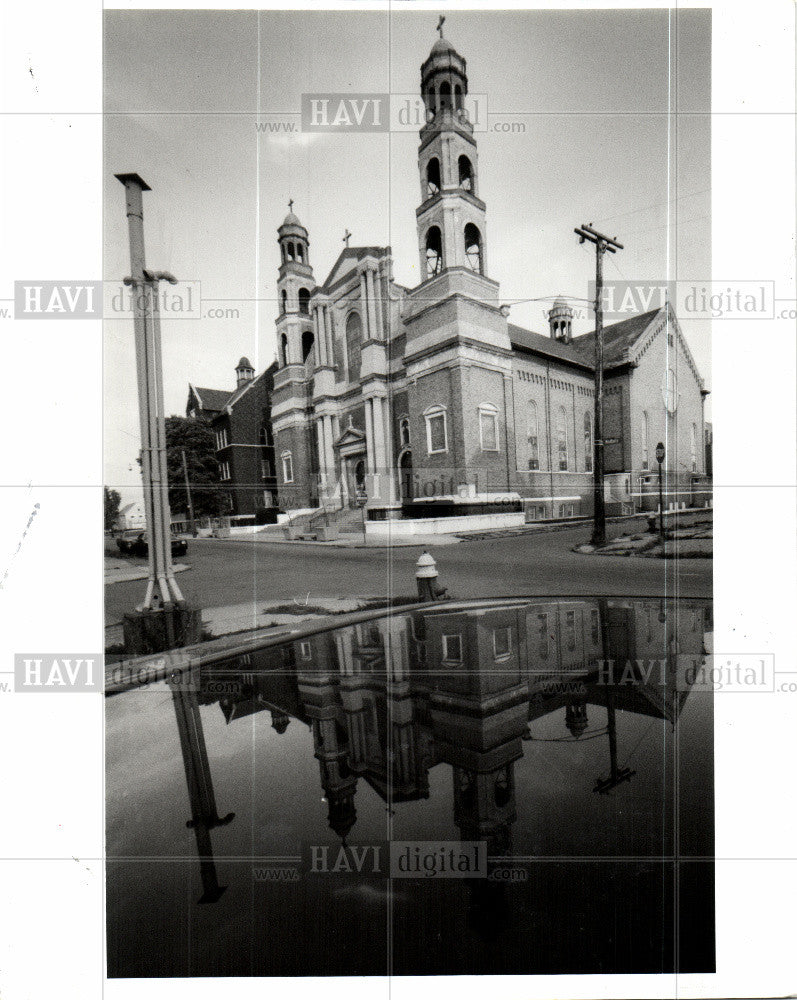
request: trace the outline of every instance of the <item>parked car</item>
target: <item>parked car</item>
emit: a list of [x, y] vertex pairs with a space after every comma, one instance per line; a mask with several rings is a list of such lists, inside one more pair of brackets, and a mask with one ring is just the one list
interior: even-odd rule
[[[148, 553], [147, 533], [138, 529], [130, 529], [122, 532], [116, 537], [116, 544], [121, 554], [132, 555], [146, 557]], [[171, 556], [181, 556], [187, 553], [187, 541], [183, 539], [171, 538]]]

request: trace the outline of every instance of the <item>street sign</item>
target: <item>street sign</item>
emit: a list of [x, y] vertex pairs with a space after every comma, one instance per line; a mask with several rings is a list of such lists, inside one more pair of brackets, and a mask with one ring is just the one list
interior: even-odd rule
[[605, 446], [606, 445], [615, 445], [620, 444], [620, 438], [615, 437], [613, 438], [604, 438], [603, 442]]
[[655, 451], [656, 461], [660, 464], [664, 461], [665, 455], [665, 447], [663, 443], [659, 442], [656, 447]]

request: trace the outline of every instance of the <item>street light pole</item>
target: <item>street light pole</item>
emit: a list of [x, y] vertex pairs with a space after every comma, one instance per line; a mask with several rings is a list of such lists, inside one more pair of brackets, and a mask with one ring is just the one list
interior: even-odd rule
[[[148, 579], [142, 612], [185, 608], [186, 603], [176, 582], [171, 557], [171, 539], [167, 471], [159, 308], [158, 301], [158, 283], [163, 279], [175, 284], [177, 280], [167, 272], [148, 272], [145, 266], [143, 220], [143, 192], [151, 189], [136, 173], [115, 175], [125, 188], [131, 264], [131, 274], [125, 281], [132, 289], [144, 495], [148, 537]], [[166, 627], [167, 635], [175, 630]]]
[[593, 488], [593, 532], [591, 542], [592, 546], [603, 546], [606, 541], [606, 525], [604, 483], [603, 392], [604, 347], [603, 330], [603, 303], [602, 299], [603, 277], [603, 256], [605, 252], [615, 253], [617, 249], [623, 249], [623, 245], [593, 229], [591, 225], [585, 224], [573, 231], [580, 237], [580, 243], [587, 241], [593, 243], [596, 249], [596, 294], [594, 306], [595, 312], [595, 380]]

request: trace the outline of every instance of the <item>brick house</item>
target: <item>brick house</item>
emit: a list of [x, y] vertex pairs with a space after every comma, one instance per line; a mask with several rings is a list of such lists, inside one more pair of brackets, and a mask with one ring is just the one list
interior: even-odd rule
[[195, 419], [207, 420], [214, 434], [221, 481], [227, 492], [230, 515], [257, 515], [264, 521], [276, 520], [277, 485], [270, 413], [274, 374], [277, 366], [275, 361], [257, 377], [249, 360], [243, 356], [236, 367], [236, 387], [234, 391], [215, 390], [190, 386], [186, 415]]
[[[379, 531], [388, 519], [396, 531], [410, 527], [400, 522], [425, 519], [427, 530], [447, 530], [430, 520], [459, 515], [479, 524], [591, 515], [593, 482], [594, 334], [572, 337], [573, 311], [563, 297], [554, 301], [545, 334], [511, 325], [495, 279], [488, 277], [486, 223], [474, 129], [462, 109], [468, 86], [466, 60], [441, 36], [421, 68], [421, 91], [429, 119], [420, 132], [418, 163], [421, 200], [416, 215], [421, 283], [411, 290], [393, 281], [391, 247], [345, 247], [322, 284], [317, 284], [311, 264], [309, 235], [292, 208], [277, 232], [281, 258], [278, 276], [279, 312], [276, 323], [278, 350], [272, 405], [280, 505], [292, 511], [319, 506], [344, 509], [366, 496], [369, 530]], [[711, 497], [705, 457], [704, 403], [707, 392], [673, 310], [668, 306], [605, 327], [604, 430], [607, 514], [656, 508], [657, 494], [656, 443], [666, 442], [664, 505], [702, 505]]]

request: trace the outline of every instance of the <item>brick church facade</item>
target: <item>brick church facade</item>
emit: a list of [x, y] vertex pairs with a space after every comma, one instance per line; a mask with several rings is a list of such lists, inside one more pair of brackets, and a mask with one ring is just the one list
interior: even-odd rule
[[[393, 281], [391, 247], [345, 247], [323, 283], [316, 283], [310, 257], [310, 235], [292, 209], [278, 230], [281, 261], [278, 276], [278, 368], [274, 375], [271, 411], [280, 507], [291, 512], [322, 506], [328, 511], [365, 503], [370, 530], [401, 529], [402, 522], [462, 516], [479, 525], [487, 518], [557, 519], [592, 513], [595, 335], [572, 336], [572, 310], [562, 298], [553, 303], [546, 335], [511, 325], [488, 267], [486, 209], [480, 182], [477, 142], [462, 105], [468, 90], [467, 63], [441, 35], [421, 68], [421, 90], [429, 119], [420, 132], [419, 165], [420, 199], [416, 217], [422, 283], [409, 289]], [[604, 429], [607, 513], [657, 508], [658, 479], [654, 450], [658, 441], [666, 442], [665, 506], [704, 506], [711, 498], [705, 463], [704, 385], [672, 309], [667, 306], [605, 328]]]

